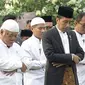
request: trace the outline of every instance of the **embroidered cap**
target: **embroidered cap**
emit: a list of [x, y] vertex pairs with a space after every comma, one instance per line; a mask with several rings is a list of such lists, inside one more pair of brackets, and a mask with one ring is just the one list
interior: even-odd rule
[[31, 26], [33, 26], [39, 24], [45, 24], [45, 20], [43, 18], [39, 17], [36, 17], [32, 19], [31, 22]]
[[9, 19], [4, 22], [3, 23], [1, 27], [1, 29], [5, 29], [12, 32], [19, 32], [19, 25], [18, 24], [15, 20]]

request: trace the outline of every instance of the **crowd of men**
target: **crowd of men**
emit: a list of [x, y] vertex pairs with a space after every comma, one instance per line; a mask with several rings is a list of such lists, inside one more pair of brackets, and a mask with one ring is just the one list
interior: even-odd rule
[[50, 16], [43, 16], [39, 17], [37, 16], [32, 19], [33, 20], [28, 20], [26, 26], [23, 30], [20, 30], [19, 25], [17, 21], [17, 17], [13, 15], [8, 15], [4, 16], [2, 20], [3, 22], [0, 28], [0, 52], [0, 85], [85, 85], [85, 60], [84, 56], [85, 48], [85, 13], [83, 12], [79, 14], [78, 15], [74, 21], [74, 28], [72, 31], [70, 28], [70, 22], [72, 21], [73, 17], [74, 9], [69, 6], [59, 6], [58, 12], [58, 16], [56, 16], [56, 23], [57, 24], [53, 25], [52, 17]]

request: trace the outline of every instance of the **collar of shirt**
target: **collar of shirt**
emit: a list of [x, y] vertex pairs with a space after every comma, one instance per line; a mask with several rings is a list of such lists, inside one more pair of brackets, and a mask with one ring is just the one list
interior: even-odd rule
[[85, 53], [85, 34], [82, 34], [82, 35], [75, 30], [73, 30], [76, 34], [78, 41], [81, 47], [82, 47], [84, 51]]
[[79, 37], [83, 40], [84, 39], [85, 41], [85, 34], [81, 34], [75, 30], [73, 30], [77, 35]]
[[66, 34], [66, 32], [62, 32], [58, 27], [56, 24], [56, 27], [59, 33]]
[[36, 41], [40, 43], [41, 43], [41, 40], [33, 35], [32, 34], [33, 39], [34, 37]]
[[69, 42], [68, 37], [66, 32], [64, 33], [60, 30], [58, 28], [56, 24], [56, 27], [58, 31], [61, 38], [62, 43], [64, 48], [65, 53], [70, 53], [69, 44]]
[[56, 24], [56, 29], [58, 30], [59, 34], [63, 34], [66, 35], [66, 32], [62, 32], [58, 27]]
[[73, 30], [74, 32], [78, 34], [78, 35], [82, 37], [84, 34], [82, 34], [78, 32], [75, 30]]
[[6, 44], [0, 39], [0, 43], [4, 46], [8, 48]]

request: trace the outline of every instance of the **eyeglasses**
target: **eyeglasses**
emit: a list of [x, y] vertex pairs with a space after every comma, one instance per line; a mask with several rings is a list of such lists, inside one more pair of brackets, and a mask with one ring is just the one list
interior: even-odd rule
[[8, 32], [6, 32], [6, 36], [8, 36], [10, 38], [15, 37], [16, 38], [18, 33]]
[[78, 23], [83, 27], [85, 27], [85, 23]]
[[48, 30], [52, 28], [52, 26], [46, 26], [46, 30]]
[[42, 29], [45, 30], [47, 28], [44, 26], [37, 26], [37, 29], [42, 30]]

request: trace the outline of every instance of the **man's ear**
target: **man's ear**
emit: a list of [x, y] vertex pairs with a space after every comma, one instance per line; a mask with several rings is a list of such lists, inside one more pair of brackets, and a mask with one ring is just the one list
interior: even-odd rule
[[74, 25], [75, 25], [79, 22], [76, 21], [74, 21]]
[[56, 16], [56, 23], [59, 19], [58, 16], [57, 18]]
[[31, 27], [31, 32], [33, 29], [33, 27]]
[[0, 34], [3, 34], [4, 30], [2, 28], [0, 31]]

